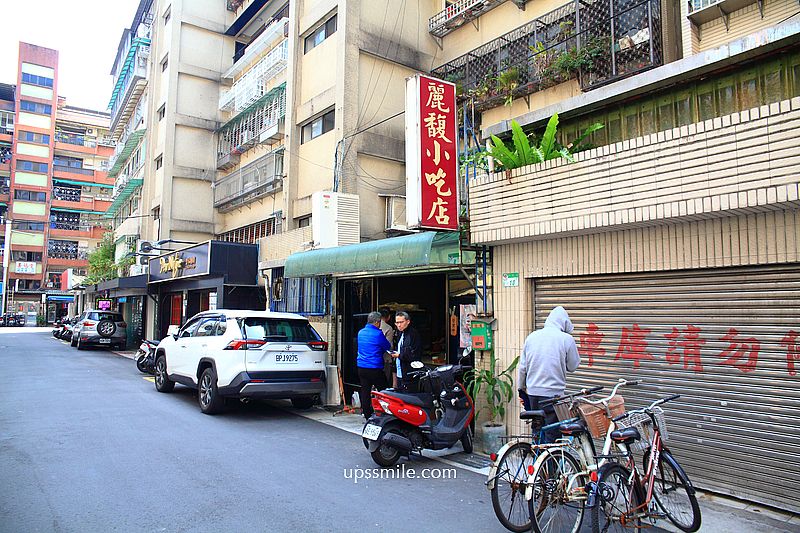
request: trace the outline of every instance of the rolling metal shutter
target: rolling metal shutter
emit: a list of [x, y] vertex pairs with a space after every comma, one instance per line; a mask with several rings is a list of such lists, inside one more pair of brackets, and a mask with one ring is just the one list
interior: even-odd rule
[[569, 390], [585, 385], [610, 384], [620, 377], [644, 379], [646, 385], [623, 392], [629, 409], [669, 394], [680, 393], [683, 397], [664, 406], [670, 438], [668, 443], [696, 486], [791, 510], [800, 509], [800, 494], [793, 488], [800, 476], [800, 265], [692, 270], [631, 274], [534, 279], [535, 327], [542, 327], [549, 311], [556, 305], [565, 306], [576, 328], [573, 334], [582, 356], [582, 364], [577, 373], [568, 377]]

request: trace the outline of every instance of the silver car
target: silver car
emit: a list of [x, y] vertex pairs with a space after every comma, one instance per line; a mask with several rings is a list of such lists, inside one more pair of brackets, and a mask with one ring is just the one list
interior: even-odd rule
[[121, 314], [117, 312], [98, 310], [87, 310], [80, 317], [73, 329], [73, 333], [70, 345], [81, 350], [91, 346], [95, 346], [124, 349], [127, 342], [126, 324]]

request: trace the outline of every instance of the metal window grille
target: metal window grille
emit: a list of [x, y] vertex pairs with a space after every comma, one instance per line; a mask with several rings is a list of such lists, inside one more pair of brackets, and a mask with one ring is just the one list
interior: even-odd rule
[[262, 196], [276, 191], [281, 188], [284, 174], [283, 161], [283, 150], [278, 150], [264, 156], [251, 164], [237, 170], [216, 182], [214, 186], [214, 205], [224, 211], [239, 206]]
[[661, 19], [659, 0], [574, 0], [432, 71], [433, 75], [460, 85], [462, 95], [471, 96], [480, 110], [499, 105], [508, 97], [521, 97], [577, 77], [583, 90], [588, 90], [662, 64]]
[[324, 315], [328, 312], [330, 296], [330, 289], [324, 278], [283, 278], [284, 268], [274, 268], [272, 272], [272, 284], [270, 292], [270, 310], [277, 312], [287, 312], [305, 315]]
[[48, 257], [54, 258], [75, 260], [80, 259], [86, 259], [87, 255], [87, 249], [80, 247], [77, 241], [48, 240]]
[[269, 219], [223, 233], [218, 235], [217, 239], [222, 241], [231, 242], [253, 244], [257, 243], [259, 239], [276, 233], [276, 229], [275, 218], [269, 218]]
[[276, 127], [281, 119], [285, 116], [286, 102], [286, 84], [284, 83], [265, 94], [249, 107], [240, 113], [219, 130], [218, 143], [218, 160], [232, 154], [241, 154], [261, 142], [261, 135]]

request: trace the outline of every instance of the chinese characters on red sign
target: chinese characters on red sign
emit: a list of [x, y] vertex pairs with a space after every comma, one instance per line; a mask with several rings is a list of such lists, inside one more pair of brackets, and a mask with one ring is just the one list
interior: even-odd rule
[[[670, 333], [662, 334], [668, 343], [665, 355], [666, 362], [671, 365], [682, 365], [684, 369], [697, 373], [705, 372], [700, 351], [708, 341], [715, 343], [723, 343], [726, 347], [717, 354], [714, 362], [733, 367], [746, 374], [756, 371], [761, 344], [756, 338], [741, 336], [736, 328], [729, 328], [725, 335], [702, 338], [702, 328], [692, 325], [686, 325], [683, 329], [673, 326]], [[622, 326], [621, 337], [613, 360], [631, 360], [633, 369], [640, 369], [642, 361], [656, 360], [658, 357], [649, 351], [647, 337], [653, 330], [634, 324], [630, 328]], [[606, 355], [606, 349], [600, 346], [605, 336], [596, 323], [589, 323], [585, 331], [579, 334], [578, 342], [579, 352], [582, 358], [586, 358], [588, 366], [593, 366], [598, 358]], [[789, 376], [797, 375], [796, 363], [800, 365], [800, 333], [790, 330], [778, 344], [786, 350], [786, 368]]]
[[421, 180], [421, 218], [420, 227], [454, 230], [458, 229], [457, 158], [457, 145], [455, 88], [452, 84], [420, 75], [420, 88]]

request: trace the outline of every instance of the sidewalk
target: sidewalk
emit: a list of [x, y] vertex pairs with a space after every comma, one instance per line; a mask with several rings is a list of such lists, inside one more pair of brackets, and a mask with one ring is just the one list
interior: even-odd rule
[[[719, 533], [744, 532], [773, 533], [800, 532], [800, 515], [764, 507], [715, 494], [698, 491], [698, 498], [702, 515], [702, 526], [700, 531], [704, 533]], [[335, 410], [316, 406], [310, 410], [297, 410], [287, 403], [281, 407], [297, 415], [329, 425], [360, 436], [364, 423], [363, 417], [359, 414], [346, 414], [334, 415]], [[424, 451], [424, 456], [483, 475], [488, 475], [490, 462], [488, 457], [477, 453], [467, 454], [462, 451], [460, 445], [456, 445], [452, 450]], [[678, 533], [681, 531], [664, 521], [660, 521], [656, 526], [662, 529]]]

